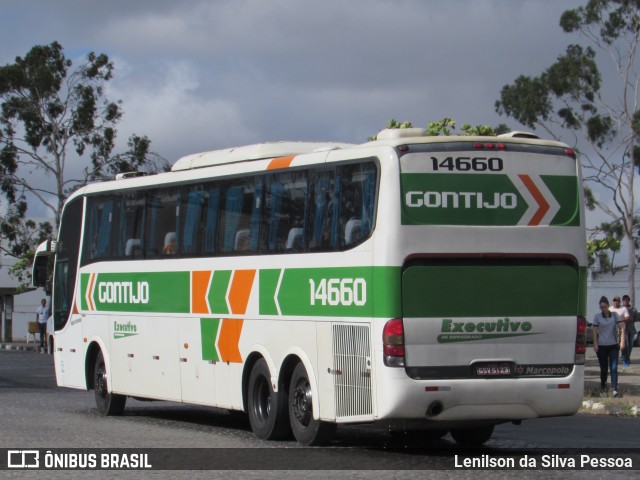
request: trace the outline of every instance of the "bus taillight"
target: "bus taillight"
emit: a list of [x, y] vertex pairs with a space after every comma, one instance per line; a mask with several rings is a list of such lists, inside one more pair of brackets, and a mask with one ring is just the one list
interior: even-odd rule
[[583, 317], [577, 317], [577, 329], [575, 347], [575, 354], [574, 363], [577, 365], [585, 365], [586, 342], [587, 320]]
[[405, 367], [405, 357], [404, 334], [403, 320], [401, 318], [397, 318], [388, 321], [385, 325], [383, 331], [383, 340], [384, 362], [385, 365], [391, 367]]

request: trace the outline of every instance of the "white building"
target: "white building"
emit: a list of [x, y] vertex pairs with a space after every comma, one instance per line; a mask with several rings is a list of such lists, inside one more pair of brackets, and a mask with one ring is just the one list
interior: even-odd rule
[[44, 290], [41, 288], [26, 292], [17, 294], [18, 281], [9, 275], [9, 268], [16, 263], [16, 259], [4, 256], [0, 256], [0, 340], [4, 342], [15, 342], [26, 341], [28, 329], [28, 322], [36, 320], [36, 309], [40, 304], [41, 299], [46, 297]]

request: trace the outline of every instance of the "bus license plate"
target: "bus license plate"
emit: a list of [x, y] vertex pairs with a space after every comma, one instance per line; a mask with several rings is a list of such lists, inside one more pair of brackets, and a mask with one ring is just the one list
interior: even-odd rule
[[490, 364], [482, 364], [476, 365], [476, 374], [479, 376], [511, 376], [511, 367], [509, 363], [492, 363]]

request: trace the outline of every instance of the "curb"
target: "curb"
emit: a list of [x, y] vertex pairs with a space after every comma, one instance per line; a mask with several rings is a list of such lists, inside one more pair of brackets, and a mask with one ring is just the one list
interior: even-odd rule
[[36, 352], [40, 351], [42, 353], [46, 353], [46, 347], [41, 347], [34, 345], [12, 344], [0, 344], [0, 350], [14, 351], [29, 352]]

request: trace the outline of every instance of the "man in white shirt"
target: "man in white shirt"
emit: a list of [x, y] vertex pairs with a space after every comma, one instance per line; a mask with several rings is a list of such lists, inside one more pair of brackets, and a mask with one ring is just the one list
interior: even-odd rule
[[49, 310], [47, 306], [47, 302], [46, 299], [42, 299], [41, 304], [36, 311], [36, 319], [38, 323], [39, 330], [40, 336], [40, 347], [44, 347], [46, 336], [46, 328]]

